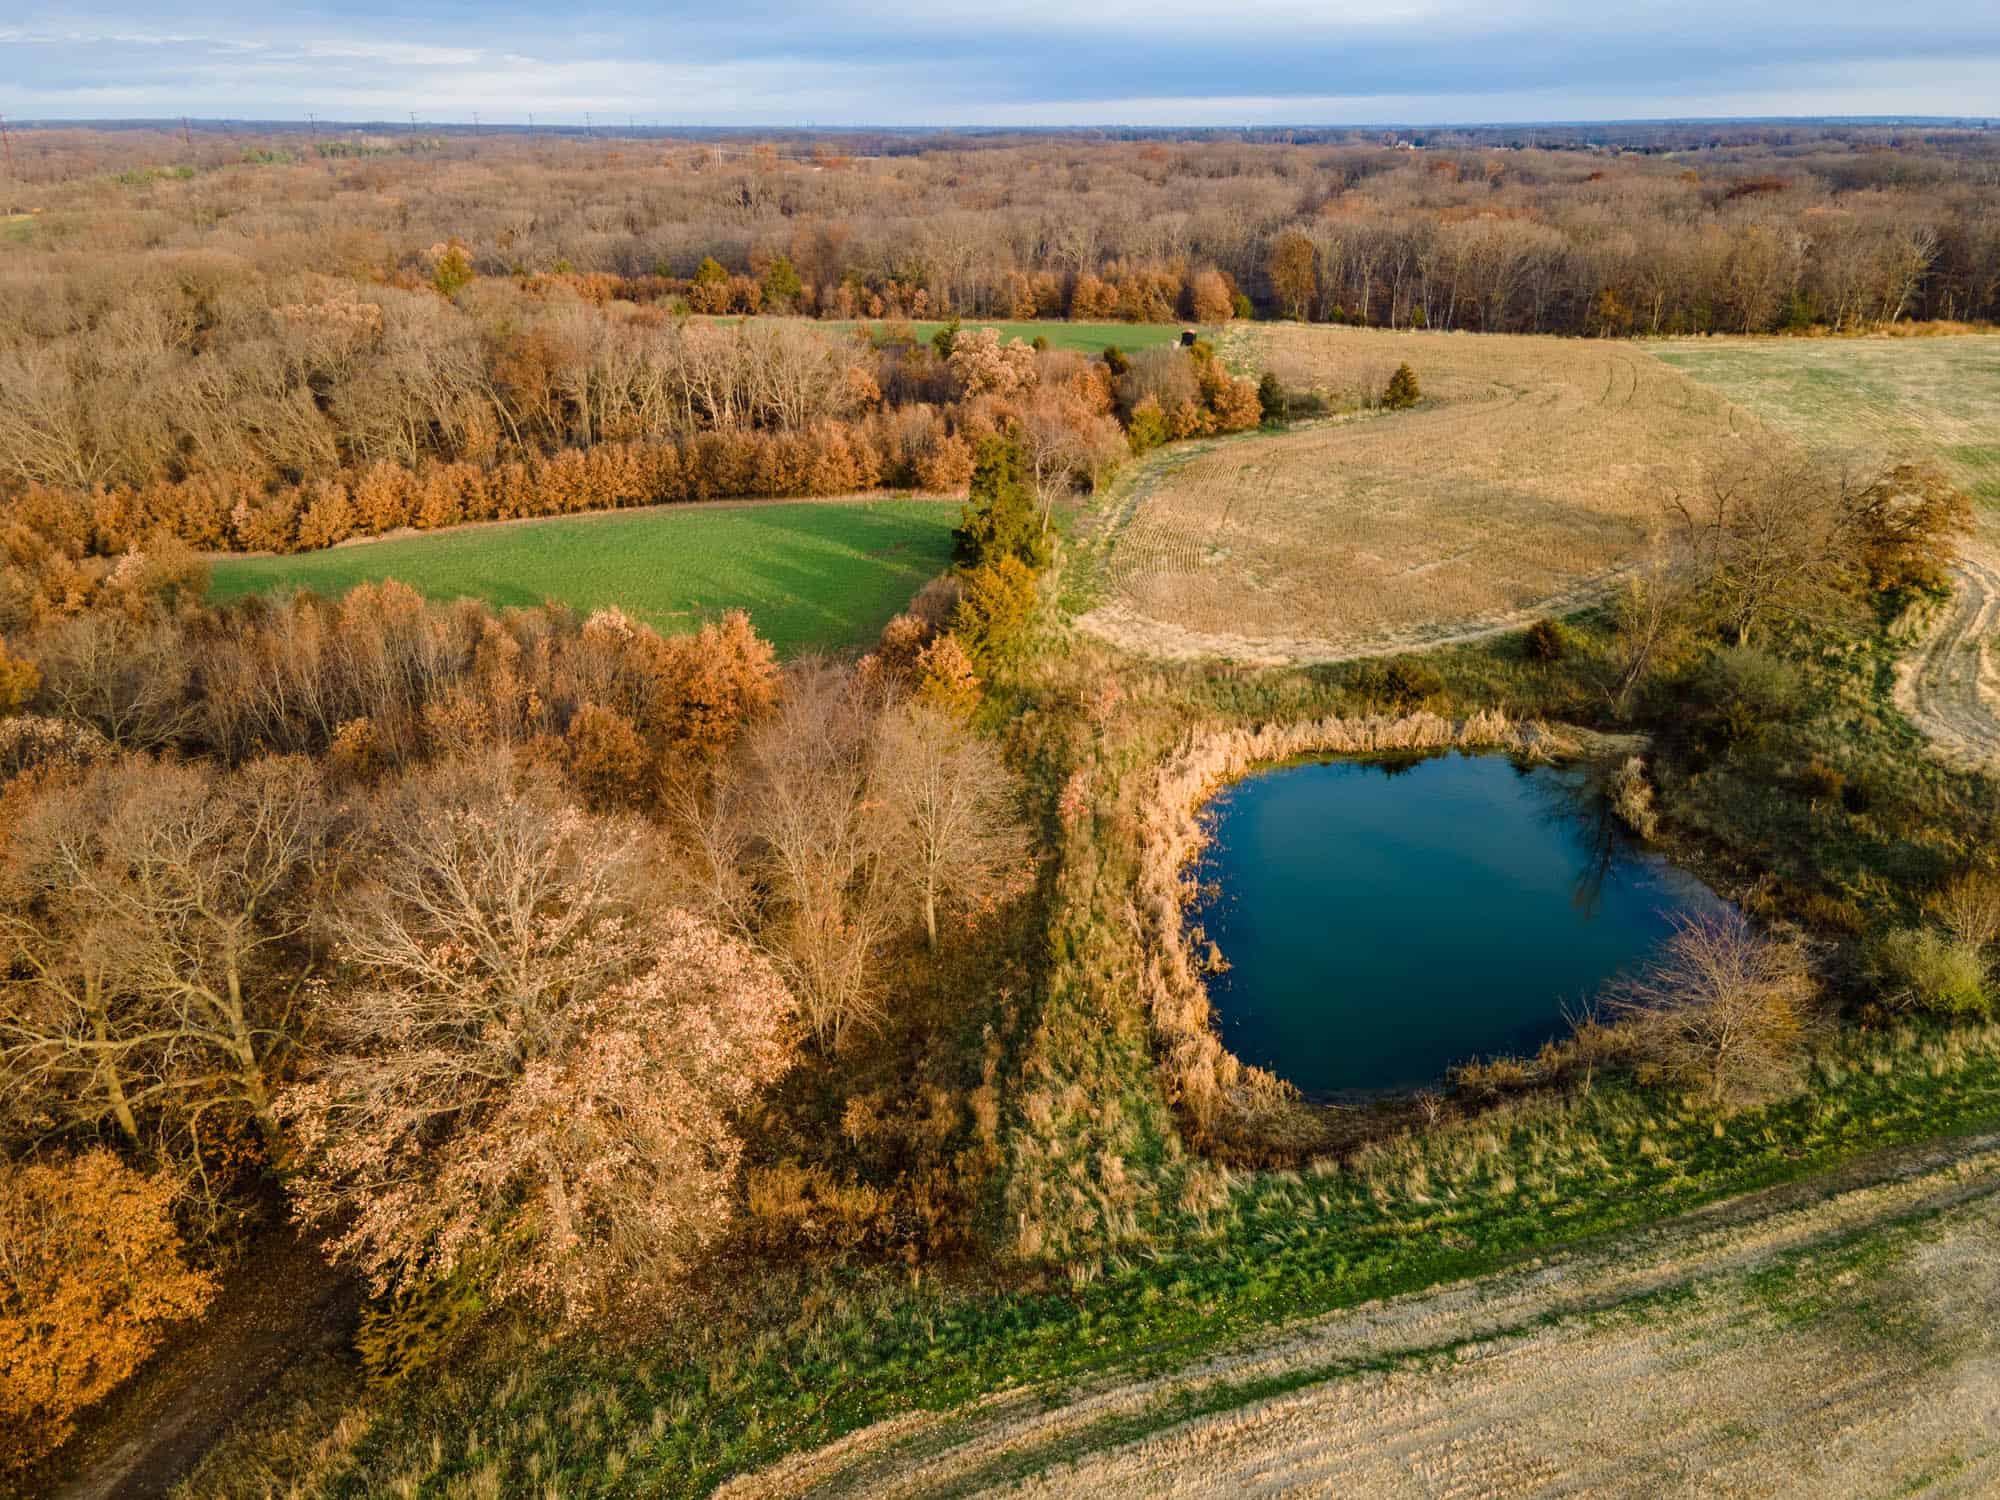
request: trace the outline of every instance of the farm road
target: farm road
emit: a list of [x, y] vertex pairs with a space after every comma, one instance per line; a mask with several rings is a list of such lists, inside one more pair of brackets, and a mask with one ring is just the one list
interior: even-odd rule
[[1490, 1276], [1338, 1313], [1174, 1373], [1105, 1383], [1047, 1404], [1044, 1394], [1005, 1393], [958, 1414], [902, 1417], [724, 1488], [726, 1500], [782, 1496], [940, 1497], [1007, 1493], [1041, 1497], [1326, 1495], [1490, 1497], [1541, 1495], [1721, 1496], [1980, 1495], [2000, 1494], [2000, 1264], [1990, 1252], [2000, 1228], [2000, 1133], [1877, 1154], [1827, 1177], [1757, 1193]]
[[1975, 765], [2000, 760], [2000, 672], [1991, 653], [1995, 631], [2000, 628], [2000, 546], [1984, 533], [1968, 544], [1954, 573], [1954, 591], [1899, 669], [1895, 691], [1896, 704], [1948, 758]]

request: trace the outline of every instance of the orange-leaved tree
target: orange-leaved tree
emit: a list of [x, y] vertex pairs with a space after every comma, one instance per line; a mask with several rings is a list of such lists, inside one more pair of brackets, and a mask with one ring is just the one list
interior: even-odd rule
[[214, 1293], [213, 1277], [185, 1264], [170, 1209], [175, 1190], [167, 1176], [142, 1176], [100, 1148], [69, 1158], [0, 1164], [0, 1370], [0, 1472], [31, 1462], [67, 1438], [76, 1413], [113, 1390], [154, 1351], [168, 1324], [203, 1312]]

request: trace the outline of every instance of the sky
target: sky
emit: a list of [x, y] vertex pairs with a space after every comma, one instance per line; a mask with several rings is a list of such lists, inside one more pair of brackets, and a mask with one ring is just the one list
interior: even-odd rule
[[1554, 0], [1263, 0], [1249, 5], [1218, 0], [750, 0], [749, 4], [626, 1], [588, 7], [510, 0], [279, 6], [220, 0], [59, 4], [0, 3], [0, 113], [11, 119], [160, 118], [403, 120], [569, 123], [751, 126], [1442, 123], [1818, 115], [2000, 115], [2000, 4], [1993, 0]]

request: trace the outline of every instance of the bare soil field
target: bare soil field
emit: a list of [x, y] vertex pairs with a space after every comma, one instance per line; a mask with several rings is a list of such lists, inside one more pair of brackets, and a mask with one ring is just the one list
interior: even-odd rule
[[1926, 733], [1943, 756], [1963, 762], [1984, 763], [2000, 758], [2000, 671], [1992, 657], [1994, 631], [2000, 624], [2000, 336], [1969, 337], [1678, 341], [1655, 346], [1658, 357], [1756, 413], [1760, 419], [1814, 448], [1940, 462], [1980, 505], [1980, 527], [1955, 575], [1955, 597], [1929, 615], [1896, 684], [1897, 705]]
[[1435, 644], [1513, 627], [1593, 597], [1642, 552], [1649, 534], [1658, 479], [1687, 472], [1707, 454], [1758, 429], [1732, 402], [1627, 345], [1547, 338], [1385, 332], [1320, 326], [1260, 325], [1237, 336], [1227, 352], [1234, 364], [1276, 372], [1292, 388], [1318, 388], [1343, 404], [1380, 389], [1399, 361], [1417, 372], [1426, 401], [1413, 412], [1355, 414], [1287, 432], [1170, 450], [1138, 474], [1107, 543], [1105, 599], [1083, 624], [1118, 643], [1164, 656], [1219, 655], [1266, 663], [1336, 659]]
[[1051, 1497], [1313, 1495], [1497, 1497], [1553, 1494], [1730, 1496], [1987, 1495], [2000, 1490], [2000, 1263], [1990, 1252], [2000, 1225], [2000, 1136], [1989, 1134], [1878, 1155], [1825, 1180], [1766, 1191], [1496, 1275], [1349, 1310], [1191, 1367], [1058, 1395], [1011, 1392], [953, 1416], [906, 1416], [725, 1487], [729, 1500], [782, 1495], [928, 1497], [1002, 1493]]

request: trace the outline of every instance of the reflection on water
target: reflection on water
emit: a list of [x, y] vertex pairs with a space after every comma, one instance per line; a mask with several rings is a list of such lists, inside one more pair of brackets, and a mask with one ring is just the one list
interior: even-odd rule
[[1208, 893], [1193, 916], [1230, 962], [1210, 985], [1223, 1038], [1243, 1059], [1272, 1069], [1315, 1096], [1411, 1087], [1437, 1081], [1451, 1063], [1476, 1055], [1529, 1050], [1563, 1029], [1562, 1016], [1658, 944], [1676, 913], [1719, 904], [1698, 881], [1632, 841], [1583, 770], [1518, 764], [1496, 754], [1391, 761], [1320, 760], [1262, 771], [1230, 787], [1214, 804], [1215, 834], [1199, 873]]

